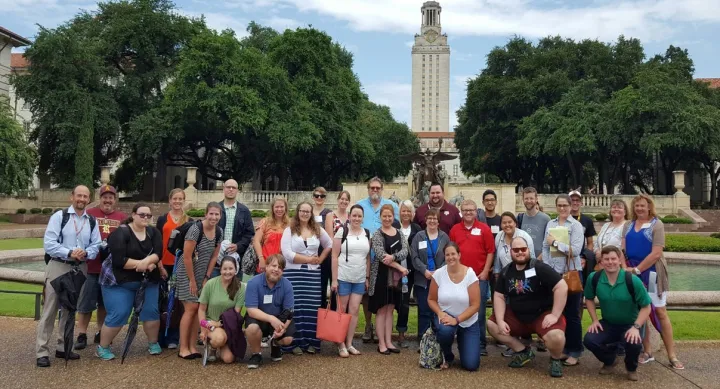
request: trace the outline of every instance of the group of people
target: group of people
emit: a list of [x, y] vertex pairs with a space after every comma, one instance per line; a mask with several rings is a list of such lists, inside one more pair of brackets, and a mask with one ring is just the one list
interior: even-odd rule
[[[362, 354], [352, 343], [361, 305], [365, 316], [364, 342], [376, 341], [378, 354], [397, 354], [410, 343], [406, 340], [411, 294], [418, 305], [418, 338], [433, 331], [445, 357], [440, 369], [449, 367], [456, 358], [451, 347], [457, 338], [460, 364], [465, 370], [479, 370], [481, 357], [487, 355], [486, 331], [503, 347], [512, 367], [520, 368], [535, 358], [531, 335], [538, 334], [537, 351], [550, 351], [550, 376], [561, 377], [565, 366], [577, 366], [585, 347], [604, 363], [601, 373], [611, 373], [617, 356], [624, 356], [629, 379], [637, 380], [637, 366], [654, 360], [645, 331], [647, 321], [660, 329], [672, 368], [683, 369], [674, 349], [671, 324], [665, 309], [668, 287], [667, 267], [663, 256], [664, 230], [649, 196], [638, 194], [629, 207], [620, 200], [612, 201], [611, 219], [596, 236], [591, 218], [581, 213], [582, 197], [578, 191], [556, 197], [557, 218], [552, 219], [540, 210], [536, 189], [523, 188], [524, 214], [496, 213], [497, 196], [491, 189], [482, 194], [483, 210], [471, 199], [462, 201], [460, 209], [446, 201], [441, 184], [431, 184], [428, 203], [416, 208], [410, 200], [397, 204], [383, 197], [383, 181], [376, 177], [368, 181], [368, 197], [351, 206], [350, 192], [339, 193], [336, 211], [324, 207], [327, 191], [321, 187], [314, 189], [312, 202], [300, 202], [291, 217], [286, 199], [274, 199], [270, 213], [255, 226], [248, 208], [237, 201], [238, 185], [234, 179], [223, 183], [224, 201], [208, 203], [203, 221], [192, 221], [184, 212], [185, 194], [176, 188], [169, 195], [170, 210], [152, 227], [153, 211], [146, 205], [137, 203], [128, 217], [115, 210], [117, 193], [111, 185], [101, 186], [99, 207], [86, 209], [90, 196], [89, 189], [80, 185], [73, 190], [71, 207], [52, 216], [45, 235], [45, 251], [51, 259], [46, 269], [45, 306], [37, 331], [37, 367], [49, 367], [49, 344], [58, 307], [51, 280], [76, 267], [89, 275], [79, 297], [79, 333], [74, 349], [86, 348], [88, 321], [97, 308], [96, 356], [106, 361], [116, 358], [110, 346], [131, 313], [134, 296], [143, 280], [148, 283], [140, 318], [147, 336], [149, 354], [160, 354], [163, 348], [178, 349], [178, 358], [199, 359], [198, 339], [216, 350], [213, 357], [228, 363], [244, 358], [246, 342], [250, 349], [249, 368], [262, 365], [261, 347], [271, 347], [271, 360], [280, 361], [284, 353], [315, 354], [322, 348], [316, 332], [318, 308], [329, 306], [352, 316], [345, 341], [335, 345], [341, 358]], [[160, 321], [169, 285], [175, 286], [183, 317], [166, 332]], [[181, 252], [168, 252], [168, 241], [180, 228], [186, 230]], [[257, 261], [249, 275], [240, 272], [240, 263], [249, 248]], [[583, 340], [581, 321], [584, 300], [593, 323]], [[398, 310], [397, 347], [392, 338], [394, 310]], [[486, 320], [486, 302], [492, 298], [493, 314]], [[597, 317], [595, 298], [602, 304], [602, 320]], [[105, 273], [113, 273], [114, 283], [103, 282]], [[164, 312], [164, 321], [172, 320], [170, 312]], [[56, 358], [65, 357], [64, 351], [55, 351]], [[70, 360], [81, 357], [72, 351]]]

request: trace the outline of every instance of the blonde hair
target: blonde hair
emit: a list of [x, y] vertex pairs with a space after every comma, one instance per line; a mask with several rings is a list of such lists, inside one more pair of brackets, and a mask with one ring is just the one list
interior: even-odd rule
[[342, 190], [337, 197], [338, 201], [343, 195], [346, 195], [348, 201], [351, 201], [351, 196], [349, 191], [345, 190]]
[[631, 205], [632, 219], [633, 221], [637, 220], [637, 216], [635, 213], [635, 206], [637, 202], [641, 200], [645, 200], [648, 202], [649, 216], [650, 220], [658, 216], [657, 215], [654, 202], [650, 196], [646, 194], [639, 194], [631, 200]]
[[313, 193], [316, 193], [327, 194], [327, 192], [325, 188], [321, 186], [317, 186], [313, 191]]
[[[266, 228], [274, 228], [278, 227], [283, 230], [288, 226], [290, 222], [289, 213], [289, 208], [288, 203], [286, 199], [282, 197], [275, 197], [271, 205], [269, 214], [265, 218], [264, 224]], [[275, 218], [274, 209], [277, 202], [282, 202], [285, 207], [285, 212], [283, 216], [281, 221], [279, 221]]]
[[[176, 189], [172, 189], [169, 193], [168, 201], [172, 201], [171, 200], [176, 194], [181, 193], [183, 197], [183, 202], [186, 198], [186, 195], [183, 189], [179, 188], [174, 188]], [[189, 221], [189, 217], [183, 208], [183, 213], [181, 217], [178, 220], [177, 225], [181, 225]]]
[[414, 216], [415, 212], [415, 208], [413, 203], [409, 199], [401, 202], [400, 207], [401, 210], [403, 207], [407, 208], [411, 211]]

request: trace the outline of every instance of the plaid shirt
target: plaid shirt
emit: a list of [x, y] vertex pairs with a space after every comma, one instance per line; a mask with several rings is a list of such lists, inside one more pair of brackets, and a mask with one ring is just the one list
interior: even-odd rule
[[223, 228], [224, 234], [224, 240], [232, 242], [233, 230], [234, 232], [235, 217], [237, 210], [237, 204], [235, 201], [232, 206], [228, 206], [223, 203], [224, 208], [226, 213], [226, 224]]

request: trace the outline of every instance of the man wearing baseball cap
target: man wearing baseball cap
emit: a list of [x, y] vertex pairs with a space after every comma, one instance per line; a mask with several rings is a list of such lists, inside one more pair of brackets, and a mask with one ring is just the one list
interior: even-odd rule
[[122, 212], [115, 210], [117, 201], [117, 191], [113, 186], [105, 184], [99, 188], [100, 202], [96, 207], [87, 209], [87, 213], [96, 218], [101, 236], [102, 242], [97, 260], [88, 261], [88, 267], [87, 278], [81, 291], [78, 306], [78, 324], [79, 334], [74, 348], [80, 350], [87, 347], [87, 330], [93, 311], [97, 310], [97, 331], [94, 338], [94, 343], [98, 344], [100, 332], [106, 315], [99, 283], [99, 276], [101, 271], [102, 263], [109, 253], [106, 249], [107, 237], [128, 217]]

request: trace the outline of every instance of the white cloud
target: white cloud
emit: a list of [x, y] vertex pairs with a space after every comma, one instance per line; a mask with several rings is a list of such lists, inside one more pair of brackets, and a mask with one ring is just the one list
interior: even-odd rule
[[403, 83], [390, 81], [388, 82], [378, 82], [366, 84], [363, 88], [368, 95], [370, 100], [374, 103], [390, 107], [392, 113], [396, 121], [404, 122], [410, 125], [411, 109], [411, 95], [412, 85], [409, 83]]
[[226, 14], [215, 12], [199, 12], [179, 10], [179, 13], [188, 17], [199, 18], [203, 16], [208, 27], [217, 31], [217, 33], [229, 28], [233, 30], [238, 38], [241, 38], [249, 35], [246, 30], [248, 22], [243, 20], [238, 19]]
[[[441, 19], [445, 31], [452, 36], [505, 36], [517, 34], [534, 38], [557, 34], [575, 38], [598, 38], [604, 40], [614, 40], [621, 34], [648, 40], [663, 39], [674, 32], [677, 22], [720, 22], [720, 0], [596, 0], [586, 5], [578, 4], [577, 0], [551, 1], [542, 2], [543, 8], [528, 0], [454, 0], [440, 2], [443, 7]], [[417, 32], [421, 23], [420, 0], [348, 0], [338, 1], [316, 0], [249, 0], [256, 6], [273, 7], [290, 5], [302, 12], [314, 12], [347, 22], [353, 30], [391, 32], [409, 34]]]
[[277, 31], [282, 32], [288, 29], [294, 30], [299, 27], [307, 26], [307, 24], [293, 19], [274, 16], [270, 18], [262, 20], [261, 24], [271, 27]]

